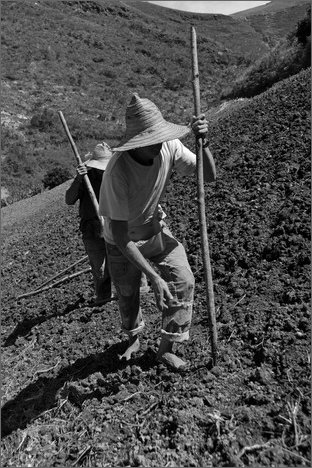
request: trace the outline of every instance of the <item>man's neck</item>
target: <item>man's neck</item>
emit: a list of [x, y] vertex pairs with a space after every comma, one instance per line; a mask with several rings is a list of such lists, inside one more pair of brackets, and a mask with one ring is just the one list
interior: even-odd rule
[[149, 166], [153, 165], [153, 159], [146, 159], [141, 157], [135, 149], [133, 150], [128, 150], [128, 152], [132, 159], [133, 159], [138, 163], [145, 166]]

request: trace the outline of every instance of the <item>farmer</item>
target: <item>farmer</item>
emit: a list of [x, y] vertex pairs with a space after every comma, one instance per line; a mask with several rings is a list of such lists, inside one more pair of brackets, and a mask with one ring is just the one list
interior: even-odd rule
[[99, 193], [103, 174], [112, 155], [110, 147], [104, 142], [97, 144], [93, 152], [86, 155], [89, 159], [76, 167], [77, 174], [73, 182], [66, 192], [65, 200], [68, 205], [74, 205], [79, 199], [80, 230], [82, 233], [82, 238], [91, 267], [95, 288], [96, 297], [95, 302], [96, 305], [101, 305], [111, 300], [112, 296], [111, 280], [106, 259], [106, 249], [102, 226], [82, 177], [87, 174], [94, 191], [96, 198], [99, 199]]
[[[157, 360], [174, 369], [183, 368], [188, 364], [174, 353], [173, 345], [188, 340], [191, 322], [194, 290], [194, 280], [183, 245], [175, 239], [163, 220], [159, 216], [158, 203], [166, 187], [173, 169], [181, 176], [191, 176], [196, 170], [196, 155], [184, 146], [179, 139], [188, 134], [191, 128], [170, 123], [164, 119], [160, 111], [153, 102], [134, 94], [126, 110], [126, 134], [107, 166], [100, 191], [99, 211], [104, 217], [104, 233], [111, 276], [117, 291], [122, 327], [129, 339], [127, 348], [120, 358], [128, 360], [140, 348], [139, 333], [145, 328], [140, 303], [139, 286], [142, 272], [146, 274], [154, 291], [157, 306], [162, 313], [161, 339], [157, 355]], [[214, 182], [216, 173], [213, 157], [205, 144], [203, 154], [205, 182]], [[196, 137], [202, 137], [207, 133], [208, 127], [204, 114], [192, 118], [191, 127]]]

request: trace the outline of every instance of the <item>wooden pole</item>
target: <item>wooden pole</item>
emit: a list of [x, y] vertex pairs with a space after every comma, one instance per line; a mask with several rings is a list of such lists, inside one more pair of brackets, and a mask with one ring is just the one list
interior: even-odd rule
[[[86, 173], [85, 175], [83, 175], [84, 182], [96, 212], [99, 220], [103, 230], [103, 219], [99, 214], [99, 205], [92, 186], [88, 176]], [[82, 161], [79, 154], [74, 141], [71, 135], [64, 117], [62, 112], [60, 110], [58, 113], [70, 143], [78, 164], [82, 164]]]
[[[208, 309], [208, 315], [212, 352], [213, 365], [216, 365], [217, 355], [217, 331], [215, 314], [214, 295], [210, 260], [205, 208], [205, 194], [204, 187], [203, 164], [203, 137], [198, 137], [196, 140], [197, 176], [197, 192], [199, 216], [203, 262], [206, 286], [206, 294]], [[201, 114], [200, 105], [200, 95], [199, 76], [197, 52], [197, 41], [195, 28], [191, 27], [192, 66], [192, 70], [193, 80], [192, 79], [193, 88], [195, 115], [198, 116]]]
[[38, 290], [45, 286], [66, 272], [71, 269], [75, 266], [87, 259], [88, 258], [87, 254], [80, 259], [66, 268], [61, 271], [52, 277], [47, 280], [39, 286], [34, 289], [37, 290]]
[[66, 281], [67, 280], [71, 279], [80, 275], [88, 272], [91, 271], [91, 266], [70, 275], [67, 275], [63, 278], [53, 283], [42, 288], [31, 291], [18, 296], [15, 299], [17, 300], [23, 298], [29, 297], [40, 293], [48, 290]]

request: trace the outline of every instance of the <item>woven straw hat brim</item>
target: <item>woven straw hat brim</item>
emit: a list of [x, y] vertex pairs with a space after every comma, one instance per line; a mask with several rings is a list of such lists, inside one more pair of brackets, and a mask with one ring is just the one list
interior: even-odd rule
[[100, 160], [90, 159], [86, 161], [85, 160], [85, 165], [88, 167], [97, 169], [105, 171], [109, 161], [110, 160], [103, 159], [102, 161]]
[[191, 129], [186, 126], [179, 125], [165, 121], [163, 121], [160, 125], [156, 125], [149, 128], [143, 132], [139, 133], [132, 137], [126, 136], [121, 142], [119, 146], [113, 149], [113, 151], [124, 151], [132, 149], [139, 148], [161, 143], [172, 140], [181, 138], [185, 136], [189, 133]]

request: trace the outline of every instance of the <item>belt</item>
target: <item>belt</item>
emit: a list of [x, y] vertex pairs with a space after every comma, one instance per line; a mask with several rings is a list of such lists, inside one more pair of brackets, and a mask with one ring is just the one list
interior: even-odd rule
[[132, 241], [147, 240], [154, 236], [160, 232], [162, 228], [161, 223], [157, 220], [153, 220], [145, 224], [138, 226], [134, 226], [130, 227], [128, 232], [129, 236]]

